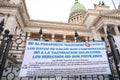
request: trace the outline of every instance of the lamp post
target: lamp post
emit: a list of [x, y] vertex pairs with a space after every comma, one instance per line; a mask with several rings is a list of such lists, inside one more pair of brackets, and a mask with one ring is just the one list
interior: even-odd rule
[[42, 28], [40, 28], [39, 35], [39, 40], [42, 40]]
[[76, 29], [75, 31], [75, 42], [77, 42], [78, 38], [78, 34]]
[[[74, 34], [75, 38], [75, 42], [79, 41], [78, 40], [78, 34], [76, 29], [75, 32], [75, 36]], [[76, 80], [77, 76], [75, 74], [74, 76], [74, 80]]]
[[110, 32], [107, 28], [107, 37], [110, 45], [111, 51], [111, 53], [113, 57], [115, 64], [118, 75], [119, 80], [120, 80], [120, 73], [118, 63], [119, 65], [120, 58], [118, 53], [117, 52], [116, 47], [114, 42], [113, 37], [110, 33]]

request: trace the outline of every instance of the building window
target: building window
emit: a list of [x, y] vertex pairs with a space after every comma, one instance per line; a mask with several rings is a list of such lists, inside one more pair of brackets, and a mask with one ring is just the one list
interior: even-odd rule
[[66, 42], [74, 42], [75, 40], [74, 41], [74, 36], [72, 35], [67, 35], [66, 38]]
[[54, 39], [55, 39], [56, 42], [62, 42], [63, 40], [63, 35], [56, 34]]
[[39, 39], [39, 34], [37, 33], [30, 33], [30, 39]]
[[52, 35], [48, 33], [44, 33], [43, 36], [43, 40], [47, 41], [52, 40]]

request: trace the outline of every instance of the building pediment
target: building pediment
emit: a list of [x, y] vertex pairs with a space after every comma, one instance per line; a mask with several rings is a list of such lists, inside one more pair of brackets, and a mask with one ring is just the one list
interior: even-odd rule
[[110, 10], [102, 11], [92, 10], [88, 10], [88, 11], [85, 16], [83, 22], [83, 24], [87, 26], [88, 28], [95, 25], [96, 24], [102, 19], [104, 18], [111, 19], [120, 19], [120, 10], [118, 9], [116, 10]]
[[88, 28], [92, 26], [94, 22], [99, 16], [100, 12], [99, 14], [99, 11], [93, 10], [88, 10], [85, 15], [83, 20], [82, 24], [86, 25]]

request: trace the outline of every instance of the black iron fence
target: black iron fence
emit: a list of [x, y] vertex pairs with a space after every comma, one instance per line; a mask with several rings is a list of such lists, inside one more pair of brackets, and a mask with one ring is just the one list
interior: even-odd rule
[[[116, 61], [116, 55], [113, 54], [116, 54], [114, 50], [112, 50], [112, 54], [108, 54], [108, 57], [109, 61], [112, 74], [110, 75], [102, 75], [104, 74], [98, 75], [83, 75], [67, 76], [52, 76], [42, 77], [44, 76], [36, 77], [18, 77], [23, 56], [24, 55], [25, 43], [29, 36], [20, 34], [21, 35], [13, 35], [9, 34], [9, 30], [4, 30], [3, 32], [4, 21], [4, 19], [0, 24], [0, 80], [120, 80], [120, 73], [118, 69], [118, 66], [117, 66], [119, 58], [118, 57]], [[109, 32], [108, 34], [108, 39], [111, 45], [114, 46], [113, 42], [111, 42], [111, 36]], [[38, 36], [39, 40], [42, 33], [42, 29], [41, 28], [39, 34], [40, 36]], [[75, 32], [75, 36], [76, 38], [74, 39], [77, 39], [78, 35], [76, 30]], [[114, 49], [113, 46], [112, 48]]]

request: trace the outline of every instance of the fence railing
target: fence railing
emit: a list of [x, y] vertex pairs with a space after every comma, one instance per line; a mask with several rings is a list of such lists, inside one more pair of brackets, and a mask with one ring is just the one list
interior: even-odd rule
[[[5, 30], [3, 34], [4, 19], [0, 24], [0, 80], [120, 80], [120, 74], [117, 68], [119, 67], [116, 66], [118, 62], [118, 60], [112, 60], [115, 58], [116, 58], [114, 54], [114, 50], [112, 50], [112, 55], [108, 55], [108, 57], [110, 64], [112, 74], [110, 75], [103, 75], [105, 74], [97, 75], [82, 75], [68, 76], [70, 75], [66, 76], [47, 76], [31, 77], [18, 77], [23, 56], [24, 56], [25, 43], [27, 39], [27, 37], [30, 37], [26, 35], [24, 36], [20, 34], [21, 35], [13, 35], [9, 34], [9, 30]], [[42, 30], [41, 28], [39, 33], [40, 35], [39, 40], [41, 39], [42, 31]], [[77, 35], [77, 31], [75, 31], [75, 39], [76, 39], [77, 39], [78, 33]], [[110, 36], [108, 32], [108, 40], [111, 40], [111, 34]], [[112, 42], [112, 46], [114, 45]], [[74, 40], [76, 41], [77, 41], [77, 40]], [[112, 59], [110, 58], [114, 58]], [[110, 43], [111, 45], [111, 42]]]

